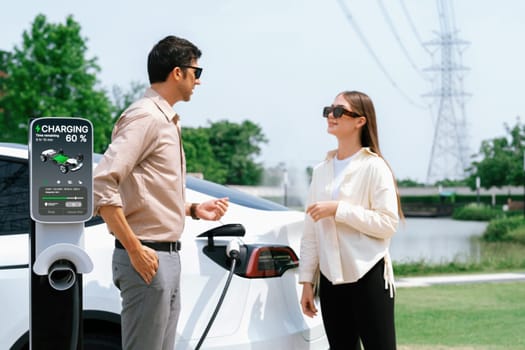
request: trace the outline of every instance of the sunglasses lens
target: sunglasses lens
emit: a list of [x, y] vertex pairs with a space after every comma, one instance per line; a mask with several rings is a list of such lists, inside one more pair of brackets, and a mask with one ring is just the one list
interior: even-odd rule
[[333, 108], [333, 114], [334, 118], [340, 118], [343, 114], [343, 109], [340, 107], [337, 107]]
[[329, 113], [331, 112], [331, 107], [324, 107], [323, 110], [323, 116], [324, 118], [328, 118]]
[[202, 72], [202, 68], [196, 68], [195, 71], [195, 78], [198, 79], [200, 78]]

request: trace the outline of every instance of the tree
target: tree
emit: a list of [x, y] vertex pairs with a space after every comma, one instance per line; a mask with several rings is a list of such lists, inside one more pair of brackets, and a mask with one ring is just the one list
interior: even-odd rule
[[225, 183], [228, 171], [222, 165], [215, 157], [209, 140], [210, 136], [209, 130], [205, 128], [196, 128], [184, 127], [182, 133], [183, 137], [182, 137], [186, 159], [187, 173], [202, 173], [207, 180], [213, 181], [219, 183]]
[[[5, 79], [7, 76], [6, 72], [5, 74], [8, 59], [9, 57], [9, 53], [5, 51], [0, 50], [0, 101], [5, 94], [6, 89], [5, 84]], [[0, 117], [3, 111], [3, 110], [0, 103]]]
[[260, 183], [263, 173], [263, 167], [254, 161], [254, 157], [260, 154], [259, 144], [267, 141], [259, 126], [249, 121], [245, 121], [240, 124], [224, 121], [214, 122], [209, 122], [210, 127], [190, 128], [183, 128], [182, 136], [187, 162], [187, 171], [204, 173], [204, 178], [220, 183], [247, 185], [256, 185]]
[[516, 126], [510, 127], [505, 123], [505, 128], [509, 136], [506, 136], [482, 141], [479, 153], [476, 156], [482, 160], [472, 162], [470, 170], [471, 174], [467, 181], [470, 188], [474, 189], [476, 186], [476, 177], [480, 176], [481, 182], [481, 186], [487, 189], [493, 186], [500, 187], [509, 185], [522, 186], [524, 179], [524, 173], [523, 169], [524, 155], [525, 127], [517, 117]]
[[224, 120], [215, 123], [211, 123], [209, 128], [210, 136], [209, 141], [216, 159], [227, 171], [226, 183], [230, 184], [247, 185], [255, 185], [260, 183], [263, 173], [263, 166], [255, 161], [255, 156], [259, 155], [261, 150], [259, 145], [268, 141], [262, 132], [261, 127], [251, 121], [245, 120], [240, 124], [232, 123]]
[[87, 118], [94, 124], [94, 148], [96, 152], [103, 152], [109, 143], [113, 121], [112, 116], [114, 109], [105, 91], [96, 89], [97, 81], [96, 74], [100, 71], [95, 58], [89, 59], [85, 58], [87, 50], [85, 40], [80, 36], [81, 26], [69, 15], [64, 24], [49, 24], [44, 15], [37, 15], [30, 30], [24, 31], [21, 47], [14, 47], [14, 52], [2, 54], [1, 64], [5, 74], [0, 77], [0, 87], [3, 91], [0, 95], [0, 138], [5, 141], [27, 143], [29, 118], [36, 117], [71, 116]]
[[148, 85], [140, 82], [136, 81], [132, 82], [128, 91], [124, 91], [120, 86], [114, 86], [112, 92], [113, 92], [113, 96], [115, 112], [115, 117], [119, 117], [125, 109], [135, 101], [142, 97]]
[[426, 186], [422, 183], [412, 179], [408, 178], [405, 179], [397, 180], [397, 185], [400, 187], [423, 187]]

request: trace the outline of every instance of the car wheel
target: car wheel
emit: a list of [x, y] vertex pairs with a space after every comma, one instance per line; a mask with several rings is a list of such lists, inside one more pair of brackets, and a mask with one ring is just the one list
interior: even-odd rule
[[89, 332], [84, 335], [83, 342], [83, 350], [122, 350], [120, 337], [117, 335], [109, 333], [93, 333]]
[[46, 162], [47, 160], [47, 156], [43, 155], [40, 155], [40, 158], [42, 162]]
[[60, 171], [62, 174], [66, 174], [69, 170], [67, 166], [63, 165], [60, 165], [59, 167]]
[[[83, 342], [83, 350], [122, 350], [120, 337], [118, 335], [107, 333], [88, 333], [84, 335]], [[21, 345], [16, 346], [16, 345], [11, 348], [11, 350], [30, 350], [29, 344], [26, 343]]]

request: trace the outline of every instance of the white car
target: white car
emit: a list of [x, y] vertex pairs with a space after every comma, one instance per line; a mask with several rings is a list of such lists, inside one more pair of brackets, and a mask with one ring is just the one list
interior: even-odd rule
[[[206, 181], [187, 177], [187, 201], [198, 202], [215, 197], [229, 196], [231, 206], [221, 222], [188, 219], [181, 241], [182, 281], [182, 309], [178, 326], [175, 349], [194, 349], [204, 333], [230, 277], [229, 262], [226, 258], [226, 247], [232, 239], [240, 239], [241, 256], [215, 319], [202, 343], [202, 349], [287, 349], [328, 349], [328, 344], [320, 316], [310, 319], [302, 314], [300, 306], [301, 287], [298, 283], [297, 258], [304, 214], [263, 199]], [[29, 174], [27, 145], [0, 143], [0, 349], [29, 349], [29, 314], [30, 310], [29, 271]], [[94, 264], [92, 272], [83, 275], [84, 349], [120, 349], [120, 316], [121, 304], [119, 292], [112, 283], [111, 262], [114, 240], [101, 219], [96, 217], [87, 222], [84, 235], [85, 249]], [[209, 237], [199, 235], [220, 226], [237, 227], [240, 223], [245, 229], [244, 237]], [[95, 162], [101, 157], [94, 154]]]

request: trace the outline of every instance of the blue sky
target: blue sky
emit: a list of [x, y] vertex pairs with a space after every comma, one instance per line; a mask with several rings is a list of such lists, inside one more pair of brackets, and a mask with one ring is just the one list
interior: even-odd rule
[[[359, 90], [369, 94], [375, 103], [378, 118], [381, 149], [398, 178], [426, 181], [434, 128], [431, 111], [413, 104], [426, 105], [434, 101], [420, 97], [436, 87], [422, 78], [422, 70], [434, 63], [418, 38], [425, 42], [436, 39], [439, 28], [436, 0], [392, 0], [388, 1], [352, 0], [276, 0], [254, 1], [242, 0], [148, 1], [73, 1], [51, 0], [42, 1], [16, 0], [0, 11], [0, 49], [10, 51], [21, 42], [22, 32], [28, 29], [37, 14], [42, 13], [52, 22], [63, 22], [70, 13], [82, 28], [82, 35], [88, 39], [89, 57], [96, 56], [102, 71], [99, 76], [100, 84], [109, 90], [116, 85], [127, 89], [132, 81], [147, 82], [146, 57], [153, 44], [166, 35], [172, 34], [188, 38], [203, 50], [200, 64], [205, 70], [191, 102], [176, 105], [185, 126], [206, 126], [208, 121], [227, 119], [236, 123], [248, 119], [260, 125], [270, 142], [264, 146], [260, 160], [268, 167], [283, 161], [292, 170], [315, 164], [324, 158], [326, 151], [336, 147], [335, 137], [327, 134], [325, 122], [321, 116], [321, 107], [331, 104], [336, 94], [344, 90]], [[525, 2], [518, 0], [504, 0], [496, 5], [490, 1], [457, 0], [452, 2], [459, 37], [470, 42], [463, 52], [463, 65], [469, 68], [464, 79], [464, 90], [473, 95], [466, 101], [467, 141], [471, 153], [478, 151], [481, 141], [505, 135], [504, 123], [514, 125], [517, 115], [523, 116], [525, 101], [523, 97], [525, 51], [520, 43], [525, 32]], [[341, 7], [341, 2], [348, 8], [353, 20], [352, 24]], [[410, 27], [406, 12], [414, 24], [416, 32]]]

